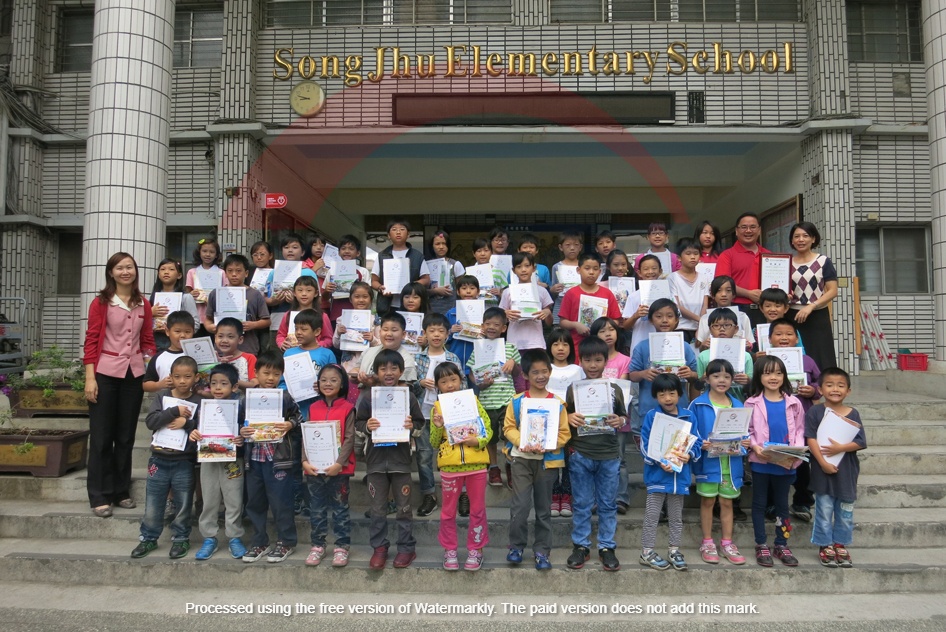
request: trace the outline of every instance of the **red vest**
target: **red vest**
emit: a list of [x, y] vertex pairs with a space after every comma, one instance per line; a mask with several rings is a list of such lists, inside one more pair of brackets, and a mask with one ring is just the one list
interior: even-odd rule
[[[310, 405], [308, 422], [338, 421], [342, 443], [346, 435], [346, 421], [354, 410], [352, 403], [343, 398], [335, 398], [330, 407], [322, 397]], [[340, 474], [350, 476], [354, 474], [355, 468], [355, 455], [353, 451]]]

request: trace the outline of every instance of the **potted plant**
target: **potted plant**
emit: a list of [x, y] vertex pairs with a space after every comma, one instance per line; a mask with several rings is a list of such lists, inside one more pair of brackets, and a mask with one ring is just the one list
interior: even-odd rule
[[30, 357], [23, 374], [11, 374], [2, 389], [4, 393], [8, 394], [16, 417], [32, 417], [38, 414], [67, 415], [77, 414], [88, 415], [88, 403], [84, 395], [84, 368], [78, 360], [66, 359], [62, 349], [56, 346], [52, 347], [34, 352]]
[[82, 469], [86, 466], [88, 451], [87, 447], [89, 430], [39, 430], [15, 425], [13, 421], [13, 411], [9, 409], [0, 409], [0, 472], [26, 472], [38, 476], [62, 476], [69, 470]]

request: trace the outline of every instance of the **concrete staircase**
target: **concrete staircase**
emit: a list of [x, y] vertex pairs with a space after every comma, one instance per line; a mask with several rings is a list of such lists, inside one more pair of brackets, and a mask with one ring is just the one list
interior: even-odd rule
[[[798, 568], [761, 569], [752, 560], [752, 522], [736, 523], [735, 540], [750, 560], [744, 567], [704, 565], [697, 552], [700, 536], [696, 497], [687, 500], [683, 549], [691, 569], [686, 573], [653, 571], [637, 565], [643, 509], [639, 459], [629, 456], [634, 494], [630, 512], [620, 517], [617, 538], [622, 569], [618, 574], [604, 573], [595, 556], [583, 571], [566, 571], [564, 561], [571, 549], [570, 518], [554, 518], [553, 572], [537, 574], [528, 563], [513, 569], [504, 562], [510, 491], [504, 488], [488, 488], [489, 537], [484, 570], [477, 574], [443, 572], [437, 539], [439, 509], [429, 518], [414, 518], [419, 557], [411, 569], [378, 573], [367, 569], [367, 492], [358, 475], [352, 481], [353, 556], [348, 569], [308, 568], [302, 564], [308, 549], [308, 520], [297, 520], [300, 544], [295, 554], [283, 564], [246, 564], [230, 559], [223, 547], [211, 561], [197, 563], [192, 556], [202, 541], [195, 523], [190, 557], [177, 561], [167, 559], [169, 534], [165, 532], [158, 550], [142, 561], [131, 560], [128, 555], [136, 543], [144, 502], [144, 472], [149, 434], [142, 424], [139, 430], [133, 490], [139, 509], [116, 510], [113, 518], [102, 520], [91, 515], [86, 499], [84, 470], [58, 479], [38, 479], [21, 475], [0, 475], [0, 606], [15, 593], [24, 607], [48, 607], [44, 600], [11, 588], [26, 583], [54, 590], [64, 587], [101, 595], [118, 588], [131, 591], [173, 587], [185, 594], [248, 594], [259, 602], [306, 587], [340, 603], [357, 603], [352, 595], [404, 595], [414, 601], [435, 590], [451, 603], [489, 602], [496, 606], [516, 595], [522, 604], [538, 602], [541, 595], [568, 595], [582, 603], [659, 603], [662, 598], [706, 604], [711, 595], [717, 604], [751, 602], [770, 606], [772, 617], [781, 607], [776, 597], [791, 594], [817, 608], [822, 595], [842, 596], [847, 619], [919, 619], [946, 611], [946, 461], [946, 400], [888, 392], [874, 384], [852, 398], [866, 425], [869, 448], [863, 452], [852, 569], [825, 569], [818, 564], [816, 548], [810, 544], [810, 525], [796, 521], [790, 544], [801, 563]], [[894, 596], [905, 604], [919, 595], [928, 597], [909, 609], [885, 610], [880, 604]], [[83, 427], [85, 419], [32, 420], [35, 426]], [[666, 545], [666, 527], [660, 526], [658, 546]], [[83, 605], [63, 603], [59, 608], [84, 611]], [[743, 493], [743, 506], [749, 508], [752, 487]], [[630, 615], [611, 612], [604, 616], [624, 621]], [[462, 543], [466, 520], [459, 519]], [[114, 608], [136, 610], [126, 602]], [[657, 610], [647, 614], [660, 621]]]

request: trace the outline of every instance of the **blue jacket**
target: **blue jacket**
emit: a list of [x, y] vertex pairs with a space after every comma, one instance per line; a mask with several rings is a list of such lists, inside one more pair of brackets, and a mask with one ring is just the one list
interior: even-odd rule
[[[644, 481], [647, 493], [662, 493], [680, 495], [688, 495], [691, 478], [691, 463], [700, 456], [701, 442], [699, 437], [690, 452], [691, 460], [684, 464], [681, 472], [667, 472], [663, 470], [659, 463], [649, 458], [646, 453], [646, 449], [656, 414], [663, 411], [659, 408], [648, 412], [642, 424], [641, 437], [641, 450], [644, 462]], [[678, 406], [678, 413], [677, 418], [695, 423], [690, 410]]]
[[[692, 431], [699, 436], [701, 444], [708, 439], [712, 431], [716, 417], [715, 409], [709, 399], [709, 393], [704, 393], [694, 400], [689, 407], [693, 420], [694, 427]], [[697, 483], [722, 483], [720, 462], [721, 458], [712, 458], [703, 454], [693, 465], [693, 470]], [[743, 457], [728, 458], [733, 486], [737, 489], [741, 489], [743, 482]], [[731, 394], [727, 393], [733, 408], [742, 408], [743, 404]]]

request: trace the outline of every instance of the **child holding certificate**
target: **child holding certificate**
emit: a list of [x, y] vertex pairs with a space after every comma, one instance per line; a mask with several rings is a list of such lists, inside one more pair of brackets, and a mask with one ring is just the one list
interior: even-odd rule
[[[730, 276], [716, 276], [710, 285], [710, 296], [712, 300], [713, 308], [729, 308], [737, 315], [739, 327], [735, 335], [746, 340], [747, 348], [751, 348], [755, 341], [754, 331], [748, 316], [737, 308], [734, 303], [736, 283]], [[696, 339], [700, 349], [708, 349], [710, 344], [710, 334], [708, 326], [708, 317], [713, 313], [709, 311], [701, 316], [696, 335]]]
[[[681, 542], [683, 529], [682, 516], [684, 497], [688, 495], [691, 478], [689, 460], [699, 454], [699, 439], [687, 453], [675, 453], [676, 458], [683, 464], [678, 472], [669, 465], [658, 459], [651, 449], [655, 443], [662, 455], [668, 444], [667, 417], [672, 421], [680, 420], [689, 426], [693, 418], [689, 410], [683, 407], [684, 385], [677, 375], [662, 373], [654, 377], [649, 389], [651, 398], [659, 405], [649, 411], [643, 421], [641, 432], [641, 450], [644, 456], [644, 481], [647, 492], [642, 534], [642, 551], [639, 561], [641, 565], [660, 570], [674, 569], [681, 571], [687, 570], [687, 564], [679, 547]], [[658, 519], [666, 501], [669, 529], [668, 560], [663, 559], [655, 550]]]
[[166, 315], [166, 337], [168, 341], [167, 348], [159, 351], [151, 360], [146, 369], [143, 380], [143, 391], [148, 392], [156, 392], [163, 389], [171, 388], [170, 371], [173, 361], [185, 355], [180, 341], [192, 338], [195, 332], [195, 326], [190, 314], [185, 311], [176, 311]]
[[505, 289], [499, 303], [499, 307], [505, 310], [508, 321], [508, 341], [516, 346], [521, 351], [534, 348], [545, 349], [545, 342], [543, 332], [543, 324], [551, 324], [551, 309], [553, 302], [547, 290], [532, 282], [536, 268], [533, 255], [525, 252], [517, 252], [512, 259], [514, 273], [519, 282]]
[[276, 344], [282, 351], [299, 345], [294, 333], [294, 328], [290, 328], [290, 316], [293, 312], [297, 313], [308, 309], [312, 309], [321, 316], [321, 331], [318, 337], [319, 346], [327, 348], [332, 347], [333, 332], [332, 323], [328, 315], [323, 312], [318, 304], [318, 280], [312, 276], [300, 276], [293, 284], [293, 299], [283, 318], [278, 325], [275, 337]]
[[240, 345], [244, 338], [243, 324], [235, 318], [228, 317], [219, 321], [215, 328], [214, 341], [219, 361], [232, 365], [237, 369], [239, 377], [238, 386], [242, 389], [255, 387], [257, 383], [256, 376], [256, 355], [240, 351]]
[[412, 533], [411, 482], [412, 461], [410, 435], [412, 428], [423, 426], [424, 418], [417, 400], [406, 388], [398, 389], [404, 370], [404, 359], [396, 350], [383, 349], [374, 358], [373, 373], [377, 375], [380, 384], [371, 389], [383, 389], [384, 397], [375, 397], [371, 391], [361, 397], [356, 406], [355, 424], [358, 432], [369, 433], [366, 448], [367, 483], [371, 499], [369, 535], [373, 553], [368, 566], [373, 570], [382, 570], [386, 565], [390, 543], [388, 539], [387, 504], [389, 492], [393, 491], [397, 508], [396, 521], [398, 531], [397, 544], [398, 552], [394, 560], [394, 568], [408, 568], [415, 558], [416, 541]]
[[[349, 299], [352, 306], [351, 312], [344, 311], [340, 320], [336, 321], [332, 347], [341, 350], [340, 364], [344, 367], [349, 376], [350, 390], [347, 398], [354, 406], [360, 393], [358, 375], [364, 351], [373, 346], [380, 346], [380, 339], [374, 335], [374, 316], [371, 312], [373, 293], [369, 284], [365, 282], [357, 281], [352, 284]], [[359, 326], [351, 332], [347, 331], [354, 321]], [[360, 341], [356, 340], [356, 334], [360, 334]]]
[[269, 311], [263, 295], [254, 288], [245, 286], [249, 270], [249, 261], [241, 254], [229, 254], [224, 262], [224, 270], [228, 286], [232, 289], [225, 293], [219, 288], [209, 295], [205, 314], [204, 327], [209, 333], [214, 334], [216, 329], [216, 322], [223, 317], [234, 317], [241, 322], [245, 335], [240, 343], [240, 350], [256, 356], [262, 348], [259, 333], [269, 331], [271, 321]]
[[592, 504], [597, 504], [598, 522], [598, 554], [605, 571], [617, 571], [621, 567], [615, 553], [615, 535], [617, 524], [617, 501], [619, 483], [620, 455], [617, 429], [627, 424], [627, 416], [622, 390], [602, 378], [607, 361], [608, 345], [599, 338], [589, 337], [580, 344], [579, 351], [581, 366], [588, 380], [570, 384], [566, 398], [569, 424], [571, 428], [569, 472], [574, 492], [572, 537], [573, 551], [566, 562], [570, 569], [580, 569], [590, 557]]
[[[268, 291], [266, 303], [270, 310], [271, 318], [270, 331], [279, 331], [283, 320], [287, 317], [295, 297], [294, 288], [294, 282], [300, 278], [307, 277], [312, 280], [315, 290], [313, 297], [315, 307], [320, 307], [320, 282], [315, 272], [309, 267], [302, 266], [305, 252], [302, 238], [298, 234], [290, 233], [284, 236], [280, 242], [281, 259], [277, 259], [274, 263], [274, 267], [267, 277], [266, 284]], [[277, 341], [277, 346], [281, 346], [281, 342]]]
[[172, 546], [169, 554], [172, 559], [184, 558], [189, 549], [194, 469], [196, 457], [196, 442], [187, 435], [197, 427], [197, 411], [201, 398], [193, 391], [197, 380], [197, 365], [191, 357], [183, 356], [175, 359], [170, 371], [171, 388], [158, 391], [153, 399], [145, 423], [154, 434], [148, 465], [149, 474], [146, 485], [146, 505], [140, 528], [139, 543], [131, 553], [131, 558], [142, 558], [157, 548], [157, 541], [163, 531], [165, 503], [171, 493], [177, 510], [170, 527], [172, 534]]
[[208, 293], [215, 288], [223, 285], [225, 281], [225, 276], [219, 265], [222, 260], [220, 245], [214, 237], [199, 239], [197, 247], [193, 252], [192, 259], [193, 267], [186, 272], [185, 291], [191, 294], [197, 304], [198, 319], [195, 325], [200, 335], [204, 335], [203, 324], [205, 315]]
[[[350, 481], [355, 469], [354, 438], [354, 407], [347, 399], [349, 384], [348, 375], [342, 367], [336, 364], [324, 366], [320, 373], [318, 382], [320, 394], [309, 408], [309, 422], [302, 426], [304, 449], [302, 462], [310, 497], [311, 549], [304, 563], [309, 566], [318, 566], [324, 557], [328, 522], [328, 512], [331, 511], [335, 538], [332, 567], [345, 567], [348, 563], [349, 557], [351, 522], [348, 502]], [[323, 425], [335, 431], [331, 444], [337, 447], [337, 454], [331, 454], [331, 463], [326, 466], [316, 459], [322, 455], [307, 437], [309, 429]]]
[[640, 286], [640, 281], [652, 281], [659, 280], [662, 275], [661, 261], [654, 255], [645, 255], [639, 259], [639, 267], [636, 268], [639, 280], [637, 289], [628, 295], [622, 313], [623, 319], [622, 326], [624, 330], [631, 330], [629, 348], [632, 353], [636, 346], [647, 338], [649, 334], [656, 331], [648, 316], [650, 306], [643, 301]]
[[811, 408], [805, 416], [805, 439], [817, 464], [812, 467], [810, 488], [815, 494], [816, 509], [811, 542], [819, 547], [819, 558], [823, 566], [849, 568], [853, 565], [847, 548], [852, 542], [854, 525], [853, 514], [859, 468], [858, 451], [867, 447], [865, 433], [857, 410], [845, 404], [844, 400], [851, 392], [849, 375], [840, 368], [827, 368], [820, 376], [825, 403]]
[[[255, 532], [250, 547], [242, 557], [243, 561], [250, 563], [266, 557], [267, 562], [279, 563], [292, 554], [297, 543], [297, 535], [293, 509], [294, 478], [292, 474], [298, 467], [300, 473], [300, 427], [302, 416], [299, 408], [287, 391], [281, 390], [280, 385], [285, 367], [284, 361], [278, 351], [270, 350], [261, 354], [257, 361], [257, 376], [260, 388], [247, 390], [243, 418], [248, 421], [239, 431], [249, 445], [246, 456], [246, 513], [254, 527]], [[256, 437], [258, 431], [251, 425], [252, 421], [261, 421], [271, 425], [277, 436], [274, 441], [270, 436], [264, 441]], [[270, 549], [267, 528], [267, 514], [271, 510], [276, 527], [277, 543]], [[268, 391], [276, 397], [262, 397], [260, 391]]]
[[469, 506], [469, 522], [467, 538], [468, 555], [464, 567], [468, 571], [479, 571], [483, 562], [483, 549], [489, 540], [485, 498], [489, 455], [486, 449], [492, 435], [488, 415], [471, 390], [464, 391], [467, 397], [450, 404], [445, 414], [442, 404], [447, 395], [463, 391], [466, 382], [458, 365], [448, 361], [436, 365], [434, 377], [440, 395], [432, 410], [430, 434], [430, 443], [437, 448], [443, 496], [440, 518], [439, 542], [445, 551], [443, 564], [444, 570], [455, 571], [459, 569], [456, 511], [461, 492], [466, 487]]
[[[289, 357], [299, 354], [306, 353], [312, 362], [316, 377], [323, 366], [335, 363], [336, 360], [334, 354], [330, 349], [320, 346], [319, 341], [322, 325], [321, 315], [315, 309], [308, 309], [299, 312], [296, 316], [294, 323], [295, 337], [299, 346], [289, 348], [284, 352], [284, 357]], [[315, 396], [307, 399], [297, 401], [304, 418]]]
[[[329, 317], [331, 322], [337, 322], [344, 309], [356, 309], [352, 304], [350, 299], [351, 285], [352, 281], [365, 282], [370, 282], [370, 274], [367, 269], [354, 264], [346, 264], [354, 267], [354, 278], [340, 279], [333, 268], [328, 279], [323, 284], [323, 296], [330, 298], [331, 302]], [[356, 237], [350, 234], [339, 237], [338, 248], [339, 258], [343, 261], [351, 261], [356, 262], [361, 252], [361, 241]], [[344, 291], [347, 285], [348, 291]]]
[[622, 318], [620, 309], [614, 296], [609, 289], [597, 283], [601, 272], [601, 265], [597, 255], [592, 253], [586, 253], [578, 256], [578, 269], [581, 280], [581, 284], [567, 291], [562, 301], [559, 313], [559, 324], [564, 328], [571, 331], [574, 342], [577, 348], [583, 339], [590, 335], [590, 326], [598, 318], [604, 316], [618, 321]]
[[[462, 339], [457, 337], [464, 329], [464, 325], [458, 317], [456, 305], [447, 311], [446, 315], [450, 324], [450, 335], [448, 347], [450, 351], [457, 355], [460, 359], [462, 368], [466, 363], [473, 351], [473, 341]], [[476, 277], [464, 274], [455, 279], [457, 299], [470, 301], [479, 299], [479, 283]]]
[[[737, 311], [733, 308], [717, 308], [708, 316], [708, 325], [711, 339], [716, 338], [723, 340], [735, 339], [737, 343], [725, 348], [719, 348], [719, 343], [714, 347], [712, 343], [710, 348], [700, 352], [697, 361], [697, 375], [705, 375], [709, 363], [715, 359], [727, 359], [735, 369], [738, 359], [731, 357], [733, 353], [742, 356], [742, 362], [732, 379], [731, 395], [739, 401], [744, 403], [746, 396], [743, 389], [749, 385], [752, 379], [753, 361], [751, 354], [745, 351], [745, 347], [741, 340], [735, 338], [738, 328]], [[700, 385], [694, 384], [694, 389], [699, 390]]]
[[[551, 374], [546, 389], [564, 401], [568, 388], [574, 382], [585, 378], [584, 372], [576, 362], [577, 356], [570, 333], [558, 326], [553, 326], [546, 339], [547, 350], [551, 360]], [[569, 451], [564, 450], [565, 465], [556, 469], [551, 510], [551, 517], [569, 517], [573, 516], [570, 478], [568, 469]]]
[[527, 543], [529, 515], [534, 505], [535, 514], [533, 550], [536, 570], [548, 570], [552, 568], [549, 558], [552, 544], [551, 511], [552, 494], [557, 471], [564, 466], [564, 447], [571, 436], [564, 401], [547, 390], [551, 369], [551, 362], [547, 353], [541, 350], [529, 350], [521, 362], [529, 387], [524, 393], [518, 394], [506, 408], [503, 431], [506, 441], [504, 453], [511, 463], [513, 500], [510, 506], [509, 547], [506, 560], [514, 565], [522, 563], [524, 550]]
[[[700, 550], [703, 561], [712, 564], [719, 564], [719, 554], [712, 536], [713, 510], [718, 497], [720, 507], [721, 547], [724, 556], [736, 566], [746, 563], [733, 541], [734, 501], [738, 500], [743, 482], [743, 460], [741, 455], [720, 454], [714, 457], [710, 452], [714, 447], [714, 429], [720, 411], [743, 408], [742, 402], [732, 395], [731, 387], [734, 377], [734, 369], [727, 360], [712, 360], [707, 365], [703, 375], [708, 389], [688, 406], [693, 418], [694, 431], [701, 439], [702, 457], [692, 465], [697, 484], [696, 490], [701, 499], [700, 516], [703, 539]], [[730, 442], [733, 436], [740, 440], [742, 451], [749, 448], [749, 440], [741, 435], [725, 435]]]
[[[165, 320], [170, 313], [176, 311], [183, 311], [192, 316], [194, 328], [198, 326], [198, 310], [194, 298], [191, 294], [184, 292], [184, 272], [180, 261], [172, 258], [165, 258], [159, 263], [155, 281], [149, 301], [152, 306], [152, 313], [155, 331], [154, 332], [156, 347], [159, 352], [168, 348], [169, 342]], [[169, 310], [168, 303], [175, 304], [180, 297], [179, 305]], [[166, 296], [166, 302], [160, 299]]]
[[751, 451], [749, 457], [753, 481], [752, 517], [756, 546], [756, 559], [759, 566], [773, 567], [773, 553], [767, 545], [765, 511], [771, 496], [776, 509], [776, 519], [774, 556], [787, 566], [797, 566], [798, 562], [786, 544], [791, 531], [788, 501], [789, 489], [795, 478], [795, 470], [802, 460], [767, 451], [773, 444], [798, 447], [804, 446], [804, 415], [800, 401], [792, 395], [792, 387], [784, 364], [777, 356], [767, 356], [756, 361], [751, 389], [751, 396], [744, 404], [754, 410], [750, 424]]

